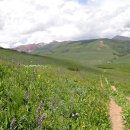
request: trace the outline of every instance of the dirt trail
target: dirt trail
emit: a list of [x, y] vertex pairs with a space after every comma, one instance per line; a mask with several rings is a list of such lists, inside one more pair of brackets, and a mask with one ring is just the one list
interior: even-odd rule
[[130, 101], [130, 97], [127, 97], [127, 100]]
[[122, 112], [122, 108], [116, 104], [116, 103], [112, 98], [109, 105], [110, 108], [110, 112], [109, 110], [110, 117], [112, 124], [112, 129], [115, 130], [124, 130], [124, 127], [122, 118], [121, 114]]

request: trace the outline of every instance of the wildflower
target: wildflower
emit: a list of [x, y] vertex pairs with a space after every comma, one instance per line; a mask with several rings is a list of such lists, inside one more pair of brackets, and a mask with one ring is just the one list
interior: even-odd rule
[[17, 119], [13, 118], [12, 122], [11, 122], [9, 130], [14, 130], [16, 126], [16, 120]]
[[108, 115], [107, 111], [106, 113], [105, 111], [106, 117]]
[[75, 114], [72, 113], [72, 117], [75, 117]]
[[38, 121], [39, 115], [41, 111], [43, 104], [43, 102], [41, 100], [40, 102], [36, 112], [36, 121]]
[[40, 80], [41, 75], [39, 73], [38, 77]]
[[73, 113], [69, 116], [72, 118], [77, 119], [79, 117], [79, 113]]
[[55, 99], [54, 98], [51, 102], [51, 104], [53, 107], [56, 103]]
[[101, 109], [97, 108], [97, 112], [98, 111]]
[[45, 115], [43, 113], [42, 115], [38, 122], [38, 128], [40, 129], [42, 127], [42, 123], [45, 118]]
[[63, 100], [61, 100], [61, 105], [64, 105], [65, 101]]
[[83, 125], [80, 127], [84, 128], [87, 126]]

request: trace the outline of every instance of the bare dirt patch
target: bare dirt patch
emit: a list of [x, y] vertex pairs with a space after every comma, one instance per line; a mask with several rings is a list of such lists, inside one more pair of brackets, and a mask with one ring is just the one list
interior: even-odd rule
[[103, 43], [105, 42], [101, 40], [99, 46], [99, 48], [103, 48], [107, 46]]
[[112, 124], [112, 129], [115, 130], [124, 130], [124, 126], [121, 114], [122, 112], [122, 108], [116, 104], [116, 103], [112, 98], [109, 105], [110, 109], [110, 112], [109, 110], [110, 117]]
[[130, 101], [130, 97], [127, 97], [127, 100]]
[[115, 86], [111, 86], [111, 87], [113, 91], [117, 91], [116, 87]]
[[106, 46], [103, 40], [102, 39], [99, 43], [99, 44], [97, 48], [98, 52], [99, 51], [104, 48], [106, 47]]

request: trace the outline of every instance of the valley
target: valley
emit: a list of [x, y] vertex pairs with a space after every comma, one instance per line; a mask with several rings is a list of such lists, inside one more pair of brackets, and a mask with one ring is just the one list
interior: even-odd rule
[[[39, 129], [50, 130], [98, 130], [112, 130], [115, 126], [114, 118], [119, 118], [121, 123], [117, 129], [121, 130], [125, 129], [130, 130], [130, 101], [129, 103], [130, 92], [130, 42], [113, 39], [96, 39], [92, 40], [88, 40], [58, 43], [52, 43], [28, 52], [21, 52], [9, 49], [0, 48], [0, 119], [0, 130], [12, 129], [12, 130], [16, 129], [20, 130], [27, 129], [34, 129], [41, 130]], [[119, 106], [120, 108], [118, 113], [117, 111], [117, 117], [113, 117], [112, 110]]]
[[130, 0], [0, 0], [0, 130], [130, 130]]

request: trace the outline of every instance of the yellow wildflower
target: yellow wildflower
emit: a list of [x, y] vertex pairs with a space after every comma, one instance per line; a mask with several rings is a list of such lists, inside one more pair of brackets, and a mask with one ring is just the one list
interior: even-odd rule
[[83, 125], [80, 127], [84, 128], [87, 126]]
[[39, 78], [42, 76], [39, 74], [38, 77]]

